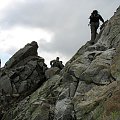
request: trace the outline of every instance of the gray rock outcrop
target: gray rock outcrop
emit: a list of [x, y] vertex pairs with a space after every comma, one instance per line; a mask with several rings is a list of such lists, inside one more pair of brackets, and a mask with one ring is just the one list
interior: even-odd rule
[[[2, 120], [119, 120], [120, 118], [120, 60], [120, 6], [111, 19], [107, 21], [103, 27], [102, 27], [100, 32], [96, 39], [96, 43], [92, 46], [89, 41], [82, 47], [78, 50], [76, 54], [69, 60], [61, 72], [57, 75], [53, 76], [45, 82], [33, 93], [22, 100], [16, 105], [9, 109], [3, 116]], [[7, 86], [12, 85], [8, 82], [10, 78], [4, 75], [2, 79], [4, 79], [5, 85]], [[22, 82], [23, 86], [27, 83]], [[12, 64], [9, 66], [17, 66]], [[14, 73], [13, 76], [17, 76]], [[12, 87], [10, 86], [9, 89]]]
[[0, 73], [0, 106], [3, 112], [4, 112], [4, 110], [8, 109], [9, 104], [17, 98], [21, 98], [26, 96], [33, 92], [35, 90], [43, 84], [46, 80], [45, 75], [45, 71], [47, 68], [47, 67], [44, 62], [44, 59], [38, 56], [37, 53], [38, 46], [36, 42], [34, 41], [29, 44], [28, 43], [25, 47], [21, 49], [13, 55], [10, 59], [1, 70]]
[[50, 79], [51, 77], [60, 73], [60, 69], [57, 67], [52, 67], [50, 68], [45, 71], [45, 75], [47, 79]]

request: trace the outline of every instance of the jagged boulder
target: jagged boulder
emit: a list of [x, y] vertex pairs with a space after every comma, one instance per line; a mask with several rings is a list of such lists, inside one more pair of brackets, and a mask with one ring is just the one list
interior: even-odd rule
[[25, 46], [25, 47], [21, 49], [12, 56], [8, 62], [6, 62], [5, 67], [5, 68], [9, 69], [14, 67], [15, 66], [22, 66], [20, 64], [21, 62], [23, 66], [23, 62], [24, 63], [28, 62], [25, 60], [29, 58], [27, 57], [33, 56], [37, 56], [37, 51], [38, 47], [37, 42], [34, 41], [26, 45]]
[[1, 70], [0, 75], [0, 103], [3, 107], [10, 104], [10, 102], [14, 100], [14, 98], [19, 97], [24, 97], [29, 94], [35, 90], [40, 86], [46, 81], [45, 72], [45, 71], [47, 68], [47, 67], [44, 62], [44, 59], [38, 56], [37, 54], [37, 50], [38, 46], [36, 42], [34, 40], [32, 43], [28, 44], [23, 48], [21, 49], [13, 55], [10, 59]]
[[53, 76], [49, 79], [38, 89], [32, 94], [19, 102], [18, 105], [14, 106], [6, 112], [2, 119], [3, 120], [61, 120], [119, 120], [120, 116], [120, 88], [120, 84], [119, 80], [120, 76], [120, 66], [119, 62], [120, 44], [120, 6], [111, 19], [107, 21], [103, 27], [102, 27], [94, 45], [92, 45], [88, 42], [81, 48], [77, 52], [67, 63], [60, 74]]

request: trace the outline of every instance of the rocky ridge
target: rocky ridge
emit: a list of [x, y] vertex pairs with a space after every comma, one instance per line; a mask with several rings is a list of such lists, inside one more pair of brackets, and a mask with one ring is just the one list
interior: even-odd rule
[[28, 44], [13, 55], [10, 59], [1, 70], [0, 73], [0, 103], [1, 113], [3, 113], [9, 108], [10, 104], [12, 104], [13, 101], [19, 98], [23, 98], [30, 94], [39, 87], [40, 87], [41, 84], [46, 81], [45, 75], [45, 71], [47, 68], [47, 67], [44, 62], [44, 59], [38, 56], [37, 53], [38, 46], [36, 42], [34, 40], [32, 43]]
[[[22, 96], [23, 91], [30, 92], [36, 85], [40, 84], [35, 88], [33, 93], [28, 95], [24, 99], [17, 101], [19, 102], [14, 101], [15, 105], [8, 109], [2, 118], [2, 120], [119, 120], [120, 118], [120, 56], [120, 6], [111, 18], [102, 27], [100, 32], [96, 39], [96, 43], [92, 46], [89, 41], [82, 47], [78, 50], [76, 54], [69, 60], [62, 71], [58, 74], [53, 76], [46, 80], [45, 74], [46, 68], [44, 61], [41, 57], [37, 56], [36, 50], [32, 53], [27, 52], [27, 54], [21, 53], [24, 50], [19, 50], [21, 51], [7, 62], [4, 69], [0, 73], [1, 77], [0, 82], [0, 91], [1, 97], [0, 99], [3, 103], [2, 99], [6, 100], [7, 93], [9, 96], [17, 93]], [[37, 50], [37, 42], [33, 42], [27, 45], [25, 50], [31, 51], [34, 45]], [[11, 88], [12, 84], [12, 80], [14, 84], [17, 80], [19, 82], [18, 86], [14, 85]], [[15, 72], [14, 73], [14, 69], [18, 68], [18, 72]], [[3, 84], [7, 87], [2, 88]], [[30, 81], [35, 84], [30, 84], [29, 81]], [[29, 83], [29, 89], [27, 88]]]

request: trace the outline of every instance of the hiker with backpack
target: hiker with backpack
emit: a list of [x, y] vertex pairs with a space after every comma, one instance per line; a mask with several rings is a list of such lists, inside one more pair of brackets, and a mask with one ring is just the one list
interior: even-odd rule
[[91, 44], [94, 44], [95, 42], [97, 31], [97, 30], [99, 26], [99, 21], [102, 21], [104, 24], [104, 20], [100, 14], [99, 15], [97, 10], [93, 10], [93, 13], [92, 11], [90, 18], [89, 16], [90, 21], [91, 35]]

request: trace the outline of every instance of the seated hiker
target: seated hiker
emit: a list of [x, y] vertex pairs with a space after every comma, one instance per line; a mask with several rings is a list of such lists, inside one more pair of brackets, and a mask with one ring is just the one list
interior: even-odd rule
[[54, 60], [50, 61], [51, 68], [52, 67], [59, 67], [57, 68], [61, 69], [65, 66], [62, 64], [62, 61], [59, 61], [59, 57], [57, 57], [56, 60]]
[[1, 67], [1, 58], [0, 60], [0, 69]]
[[103, 22], [104, 24], [104, 19], [102, 18], [100, 14], [99, 15], [97, 10], [93, 10], [93, 12], [91, 14], [90, 18], [88, 19], [90, 19], [91, 33], [91, 43], [94, 44], [95, 42], [97, 31], [97, 30], [99, 26], [99, 20]]

